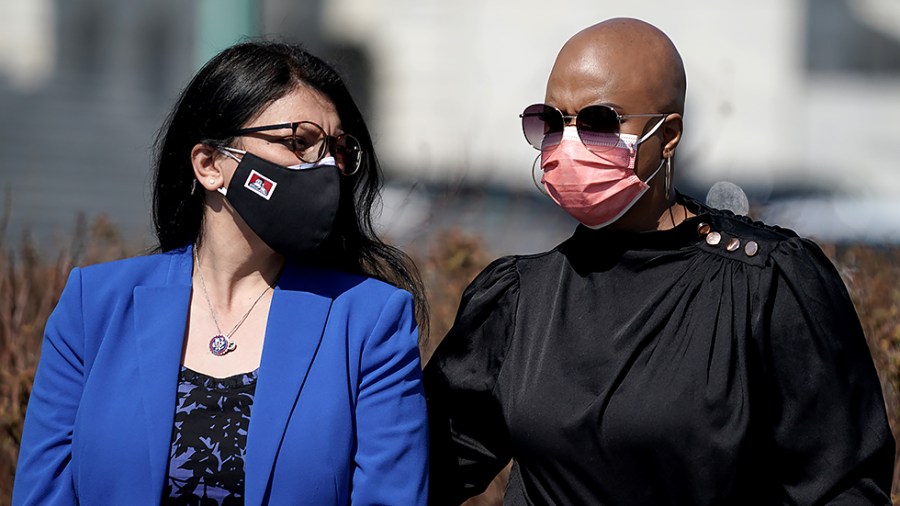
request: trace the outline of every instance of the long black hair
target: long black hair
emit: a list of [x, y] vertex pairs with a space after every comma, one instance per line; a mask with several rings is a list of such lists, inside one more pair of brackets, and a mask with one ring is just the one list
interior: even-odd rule
[[427, 309], [422, 282], [417, 270], [407, 254], [381, 240], [375, 232], [372, 220], [372, 208], [379, 202], [382, 177], [370, 134], [359, 110], [339, 75], [332, 67], [297, 45], [266, 41], [254, 41], [237, 44], [223, 51], [206, 63], [183, 91], [159, 132], [154, 149], [153, 215], [159, 251], [170, 251], [198, 241], [203, 219], [204, 191], [194, 191], [195, 178], [190, 159], [191, 150], [197, 143], [228, 144], [230, 134], [243, 126], [267, 106], [301, 86], [312, 88], [331, 100], [335, 106], [344, 132], [359, 139], [363, 155], [359, 171], [351, 176], [341, 178], [341, 196], [334, 231], [327, 242], [327, 263], [340, 269], [365, 274], [394, 284], [410, 292], [415, 300], [417, 318], [424, 339], [428, 329]]

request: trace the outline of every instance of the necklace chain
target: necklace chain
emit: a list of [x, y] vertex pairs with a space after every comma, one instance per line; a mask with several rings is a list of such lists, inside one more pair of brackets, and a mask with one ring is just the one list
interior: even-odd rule
[[[203, 293], [208, 306], [209, 311], [219, 334], [212, 339], [210, 347], [211, 351], [214, 355], [220, 356], [234, 350], [237, 347], [230, 340], [232, 336], [245, 321], [254, 308], [261, 299], [273, 286], [267, 284], [265, 288], [250, 306], [240, 319], [227, 334], [223, 334], [210, 298], [202, 272], [199, 256], [195, 248], [194, 255], [197, 266], [197, 271]], [[214, 347], [213, 342], [220, 338], [224, 339], [224, 347], [218, 352]]]

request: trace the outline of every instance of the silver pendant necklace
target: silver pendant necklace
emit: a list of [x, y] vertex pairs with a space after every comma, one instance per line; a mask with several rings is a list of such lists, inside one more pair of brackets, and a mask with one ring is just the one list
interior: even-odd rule
[[271, 285], [267, 285], [265, 289], [260, 294], [230, 331], [226, 334], [223, 334], [211, 302], [200, 265], [199, 255], [194, 249], [194, 255], [197, 267], [198, 278], [208, 306], [210, 314], [216, 326], [218, 334], [212, 337], [209, 342], [209, 349], [212, 354], [216, 356], [223, 356], [236, 349], [236, 343], [231, 339], [234, 334], [247, 318], [261, 298], [272, 288]]

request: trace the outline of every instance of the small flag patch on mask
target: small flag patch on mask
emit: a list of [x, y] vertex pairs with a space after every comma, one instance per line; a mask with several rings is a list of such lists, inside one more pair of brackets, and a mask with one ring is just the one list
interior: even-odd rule
[[244, 187], [252, 191], [267, 200], [270, 198], [277, 184], [277, 183], [259, 173], [254, 170], [252, 170], [245, 183]]

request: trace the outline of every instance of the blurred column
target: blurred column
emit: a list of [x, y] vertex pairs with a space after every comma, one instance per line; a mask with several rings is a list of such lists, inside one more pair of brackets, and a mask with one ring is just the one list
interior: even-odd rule
[[322, 0], [262, 0], [262, 7], [261, 12], [263, 29], [265, 34], [290, 42], [302, 44], [306, 49], [315, 54], [320, 55], [327, 45], [323, 39], [322, 27], [324, 6]]
[[48, 0], [30, 0], [26, 2], [11, 0], [0, 0], [0, 11], [4, 12], [5, 19], [0, 35], [0, 74], [19, 90], [30, 90], [38, 87], [51, 77], [55, 55], [55, 34], [53, 30], [55, 14], [54, 5]]
[[197, 35], [195, 47], [195, 61], [198, 68], [222, 50], [246, 37], [256, 37], [260, 32], [260, 0], [198, 0], [197, 5]]
[[[364, 117], [368, 117], [371, 111], [372, 79], [371, 58], [363, 44], [355, 40], [350, 34], [329, 32], [325, 20], [326, 5], [324, 0], [259, 0], [261, 5], [262, 33], [273, 39], [300, 44], [307, 50], [332, 65], [340, 74]], [[336, 23], [340, 30], [350, 30], [345, 24]]]

